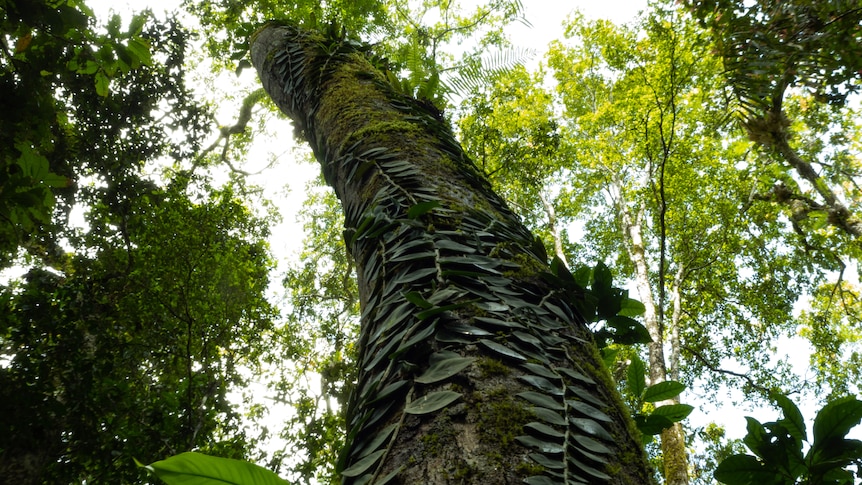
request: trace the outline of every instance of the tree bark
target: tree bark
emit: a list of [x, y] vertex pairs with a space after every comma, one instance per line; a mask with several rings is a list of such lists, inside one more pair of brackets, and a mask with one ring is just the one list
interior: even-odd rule
[[348, 444], [338, 465], [345, 483], [581, 484], [586, 483], [643, 484], [652, 480], [636, 431], [599, 357], [592, 336], [576, 309], [582, 296], [567, 273], [550, 274], [544, 249], [496, 194], [465, 154], [436, 110], [391, 89], [385, 78], [353, 43], [332, 39], [291, 26], [268, 24], [251, 37], [252, 60], [264, 86], [278, 107], [294, 120], [296, 130], [309, 142], [344, 209], [346, 246], [356, 262], [362, 310], [358, 357], [359, 376], [347, 410]]

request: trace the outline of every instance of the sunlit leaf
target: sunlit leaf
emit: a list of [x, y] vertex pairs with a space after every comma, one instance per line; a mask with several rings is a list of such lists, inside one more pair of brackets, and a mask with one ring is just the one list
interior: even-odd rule
[[248, 462], [232, 459], [216, 457], [193, 452], [186, 452], [151, 464], [144, 467], [169, 485], [243, 485], [252, 483], [263, 485], [285, 485], [287, 482], [274, 473], [257, 465]]
[[685, 390], [686, 386], [680, 382], [674, 381], [664, 381], [650, 386], [646, 388], [643, 394], [643, 400], [646, 402], [656, 402], [669, 399], [678, 396], [681, 392]]

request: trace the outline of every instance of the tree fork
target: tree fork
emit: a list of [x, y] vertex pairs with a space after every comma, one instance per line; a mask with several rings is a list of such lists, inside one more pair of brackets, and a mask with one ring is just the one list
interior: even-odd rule
[[345, 241], [356, 264], [362, 309], [357, 382], [347, 408], [348, 439], [339, 464], [344, 483], [416, 483], [644, 484], [653, 482], [638, 435], [601, 361], [590, 332], [576, 308], [584, 296], [563, 264], [548, 265], [545, 249], [493, 191], [456, 142], [447, 124], [422, 104], [393, 90], [356, 44], [285, 25], [268, 24], [251, 37], [252, 61], [267, 92], [309, 143], [345, 210]]

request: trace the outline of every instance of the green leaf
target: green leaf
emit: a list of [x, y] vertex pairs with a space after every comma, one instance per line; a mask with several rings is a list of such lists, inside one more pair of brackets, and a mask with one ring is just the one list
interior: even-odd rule
[[617, 343], [625, 345], [632, 345], [640, 343], [651, 343], [652, 339], [648, 331], [644, 325], [637, 321], [629, 317], [621, 316], [614, 316], [607, 319], [607, 325], [615, 329], [613, 336], [613, 340]]
[[651, 416], [662, 416], [666, 417], [673, 422], [679, 422], [686, 418], [693, 410], [693, 406], [686, 404], [672, 404], [657, 407], [653, 412]]
[[529, 448], [535, 449], [543, 453], [550, 454], [558, 454], [563, 452], [564, 448], [562, 444], [553, 442], [549, 442], [532, 436], [528, 436], [518, 436], [514, 439], [522, 445]]
[[636, 355], [634, 355], [627, 369], [627, 387], [630, 393], [637, 398], [640, 398], [644, 391], [646, 383], [645, 382], [645, 366], [642, 360]]
[[762, 458], [762, 451], [767, 448], [769, 444], [769, 440], [766, 428], [757, 420], [751, 417], [746, 417], [747, 425], [747, 433], [742, 442], [754, 453]]
[[545, 424], [537, 422], [534, 422], [524, 425], [525, 429], [531, 430], [540, 435], [550, 438], [558, 439], [562, 440], [565, 436], [565, 434]]
[[844, 438], [850, 429], [860, 424], [862, 420], [862, 403], [854, 397], [848, 396], [825, 405], [816, 416], [813, 427], [814, 442], [814, 446], [836, 439]]
[[109, 89], [110, 81], [108, 77], [103, 71], [100, 71], [95, 74], [95, 78], [94, 80], [96, 91], [99, 96], [105, 97], [109, 94]]
[[767, 468], [758, 460], [754, 456], [741, 454], [737, 454], [727, 458], [719, 464], [714, 473], [714, 478], [725, 485], [770, 485], [784, 483], [780, 474], [776, 471]]
[[440, 206], [440, 201], [433, 201], [421, 202], [414, 205], [408, 209], [407, 216], [410, 219], [415, 219], [429, 212], [435, 208]]
[[777, 394], [772, 397], [782, 409], [785, 419], [778, 421], [788, 432], [792, 436], [798, 440], [803, 441], [807, 439], [807, 435], [803, 416], [796, 405], [786, 396], [782, 394]]
[[678, 396], [687, 387], [683, 384], [676, 381], [664, 381], [648, 387], [644, 392], [643, 399], [646, 402], [656, 402], [672, 398]]
[[636, 415], [634, 418], [635, 423], [639, 431], [645, 435], [656, 435], [665, 429], [673, 426], [673, 422], [668, 417], [659, 415]]
[[593, 290], [604, 289], [609, 289], [612, 285], [612, 275], [610, 270], [603, 262], [598, 262], [593, 270], [592, 286]]
[[127, 52], [133, 56], [134, 60], [132, 66], [134, 68], [144, 65], [148, 66], [152, 64], [152, 61], [149, 44], [144, 40], [139, 38], [133, 38], [128, 41]]
[[621, 304], [621, 308], [617, 315], [631, 317], [635, 317], [645, 313], [645, 307], [643, 303], [638, 300], [626, 297], [623, 300]]
[[341, 475], [347, 477], [354, 477], [363, 473], [375, 464], [386, 451], [386, 449], [382, 449], [374, 452], [363, 458], [341, 472]]
[[538, 418], [548, 423], [560, 426], [566, 426], [566, 421], [564, 417], [558, 413], [546, 408], [542, 407], [532, 407], [531, 410]]
[[509, 348], [503, 345], [488, 339], [482, 339], [478, 341], [487, 348], [500, 355], [506, 357], [523, 362], [526, 362], [528, 359], [524, 356], [516, 351]]
[[430, 393], [410, 403], [405, 407], [404, 412], [408, 414], [415, 414], [419, 415], [434, 412], [443, 408], [461, 397], [461, 393], [445, 390], [447, 391], [439, 391]]
[[517, 393], [517, 396], [522, 398], [537, 406], [552, 410], [561, 411], [565, 409], [562, 403], [544, 394], [532, 391]]
[[476, 359], [467, 357], [458, 357], [438, 361], [433, 364], [420, 376], [415, 379], [416, 382], [427, 384], [440, 381], [450, 377], [456, 374], [470, 365]]
[[287, 482], [271, 471], [254, 464], [239, 460], [215, 457], [193, 452], [186, 452], [151, 464], [144, 467], [169, 485], [224, 485], [228, 484], [243, 485], [251, 484], [260, 485], [285, 485]]
[[[565, 463], [558, 458], [556, 459], [550, 458], [545, 455], [538, 453], [530, 453], [528, 456], [540, 465], [546, 468], [553, 470], [563, 470], [565, 467]], [[525, 479], [525, 483], [534, 483], [526, 480]], [[553, 485], [557, 482], [548, 482]], [[546, 479], [548, 477], [542, 477]], [[545, 481], [540, 483], [546, 483]]]
[[518, 377], [519, 379], [528, 383], [547, 394], [561, 396], [564, 394], [564, 389], [560, 386], [554, 384], [546, 378], [533, 375], [523, 375]]
[[404, 296], [404, 298], [419, 307], [423, 309], [428, 309], [433, 307], [433, 304], [424, 299], [417, 291], [407, 292]]

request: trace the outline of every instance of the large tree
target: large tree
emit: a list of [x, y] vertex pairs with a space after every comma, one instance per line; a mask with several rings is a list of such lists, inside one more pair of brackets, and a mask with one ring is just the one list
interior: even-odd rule
[[604, 366], [578, 308], [586, 308], [584, 293], [562, 264], [547, 265], [545, 250], [492, 190], [458, 145], [436, 109], [397, 92], [354, 43], [272, 23], [257, 31], [252, 40], [252, 61], [273, 101], [294, 120], [297, 132], [308, 141], [344, 208], [346, 244], [356, 265], [362, 315], [358, 357], [359, 376], [347, 410], [348, 439], [339, 468], [348, 482], [449, 483], [510, 483], [526, 479], [527, 483], [649, 483], [652, 479], [636, 432]]

